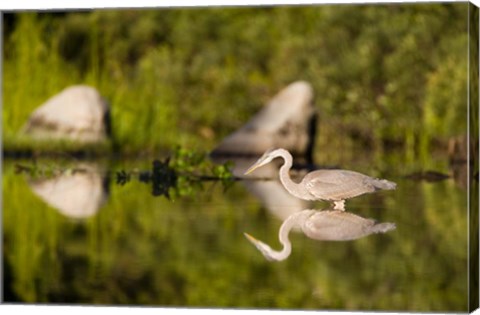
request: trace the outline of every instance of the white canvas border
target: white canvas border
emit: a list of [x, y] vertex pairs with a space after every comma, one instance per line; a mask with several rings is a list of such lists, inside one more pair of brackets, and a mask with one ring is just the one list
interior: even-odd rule
[[[200, 0], [196, 1], [186, 0], [179, 0], [175, 1], [165, 0], [160, 2], [152, 0], [84, 0], [80, 1], [44, 0], [40, 1], [28, 0], [18, 0], [14, 1], [0, 1], [0, 11], [41, 10], [75, 9], [90, 8], [138, 8], [171, 7], [216, 6], [236, 6], [269, 5], [334, 4], [393, 3], [416, 3], [427, 2], [431, 3], [448, 2], [471, 2], [480, 8], [480, 0], [461, 1], [443, 0], [430, 1], [426, 0], [385, 0], [381, 1], [375, 0], [331, 0], [317, 1], [265, 0], [251, 1], [231, 0], [227, 1], [223, 0]], [[39, 314], [63, 314], [73, 315], [86, 313], [94, 315], [109, 313], [115, 313], [115, 315], [148, 314], [170, 314], [174, 315], [181, 314], [208, 315], [231, 314], [239, 315], [252, 314], [279, 315], [335, 314], [355, 315], [360, 314], [364, 315], [389, 314], [407, 314], [404, 312], [400, 313], [392, 312], [357, 312], [335, 311], [295, 311], [273, 310], [249, 310], [227, 309], [204, 309], [182, 308], [126, 307], [71, 306], [20, 305], [9, 305], [1, 304], [0, 309], [0, 314], [17, 314], [25, 312]], [[478, 309], [471, 314], [480, 315], [480, 310]], [[420, 313], [408, 313], [412, 314], [422, 314]]]

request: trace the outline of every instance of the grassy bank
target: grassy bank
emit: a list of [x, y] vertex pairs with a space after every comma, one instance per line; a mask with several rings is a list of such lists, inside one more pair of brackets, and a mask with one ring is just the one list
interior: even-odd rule
[[279, 7], [137, 10], [103, 10], [61, 13], [15, 13], [5, 15], [5, 40], [3, 130], [4, 150], [10, 150], [21, 144], [42, 149], [43, 145], [21, 139], [19, 132], [32, 110], [70, 84], [88, 84], [96, 87], [112, 106], [114, 142], [121, 152], [152, 152], [179, 145], [195, 149], [210, 150], [224, 137], [247, 121], [271, 97], [287, 84], [297, 80], [306, 80], [312, 83], [316, 94], [316, 105], [320, 113], [318, 147], [324, 147], [333, 142], [348, 145], [354, 143], [380, 148], [388, 144], [401, 144], [411, 157], [428, 154], [434, 140], [442, 140], [466, 132], [467, 80], [467, 3], [450, 3], [443, 4], [336, 6], [327, 5]]

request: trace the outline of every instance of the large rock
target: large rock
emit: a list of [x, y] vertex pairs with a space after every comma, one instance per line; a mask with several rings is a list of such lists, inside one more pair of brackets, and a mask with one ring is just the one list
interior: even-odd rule
[[281, 147], [286, 149], [293, 154], [300, 155], [311, 155], [314, 138], [316, 123], [316, 116], [313, 101], [313, 90], [310, 84], [302, 81], [298, 81], [291, 84], [278, 93], [264, 108], [253, 117], [242, 127], [226, 138], [216, 147], [212, 153], [214, 155], [258, 155], [263, 153], [268, 149]]
[[83, 142], [95, 142], [104, 140], [111, 135], [109, 106], [96, 89], [84, 85], [70, 86], [48, 100], [32, 113], [27, 123], [24, 128], [25, 132], [33, 137], [41, 139], [66, 139]]

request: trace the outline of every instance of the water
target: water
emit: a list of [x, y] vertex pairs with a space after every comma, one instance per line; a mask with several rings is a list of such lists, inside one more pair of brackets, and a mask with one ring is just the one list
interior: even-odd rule
[[[156, 191], [150, 182], [137, 180], [141, 171], [150, 169], [152, 161], [75, 161], [75, 171], [70, 168], [71, 163], [52, 160], [32, 161], [5, 160], [3, 165], [4, 287], [5, 302], [117, 305], [145, 305], [154, 306], [361, 310], [465, 311], [467, 307], [467, 230], [467, 192], [461, 176], [432, 182], [408, 179], [402, 176], [421, 167], [416, 162], [399, 164], [400, 158], [385, 161], [380, 168], [377, 163], [350, 161], [348, 168], [396, 181], [398, 190], [365, 195], [347, 201], [347, 211], [361, 217], [395, 224], [397, 228], [382, 234], [373, 234], [351, 241], [321, 241], [310, 239], [298, 230], [290, 233], [293, 251], [285, 261], [270, 262], [243, 236], [246, 232], [279, 250], [278, 231], [283, 220], [293, 212], [304, 209], [327, 209], [329, 204], [324, 202], [307, 203], [293, 198], [283, 191], [278, 180], [240, 180], [223, 184], [219, 181], [180, 182], [178, 191], [170, 191], [169, 197]], [[48, 179], [37, 176], [33, 178], [22, 170], [22, 166], [44, 169]], [[443, 160], [428, 165], [437, 171], [452, 175], [452, 171]], [[120, 170], [139, 170], [127, 181], [122, 181], [117, 175]], [[258, 169], [256, 176], [268, 178], [275, 166]], [[237, 161], [237, 175], [253, 161]]]

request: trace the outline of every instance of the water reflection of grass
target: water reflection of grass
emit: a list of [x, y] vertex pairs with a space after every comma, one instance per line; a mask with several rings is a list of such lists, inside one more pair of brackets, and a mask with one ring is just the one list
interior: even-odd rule
[[33, 195], [24, 178], [14, 175], [12, 165], [7, 162], [4, 166], [4, 218], [5, 225], [4, 253], [5, 261], [12, 273], [12, 283], [6, 283], [6, 289], [14, 292], [19, 300], [29, 302], [55, 302], [189, 306], [304, 308], [309, 309], [360, 309], [436, 311], [465, 310], [467, 291], [467, 250], [466, 192], [457, 187], [452, 180], [436, 183], [419, 183], [398, 179], [399, 188], [391, 194], [375, 194], [353, 200], [349, 205], [359, 215], [397, 223], [397, 230], [382, 236], [372, 236], [353, 242], [317, 242], [292, 233], [293, 253], [286, 262], [273, 264], [266, 261], [243, 237], [243, 231], [251, 232], [276, 247], [279, 222], [266, 215], [252, 196], [247, 195], [240, 183], [236, 183], [225, 193], [221, 186], [213, 185], [191, 198], [179, 198], [173, 202], [163, 198], [154, 198], [139, 182], [123, 186], [111, 185], [109, 202], [94, 216], [82, 222], [67, 219]]

